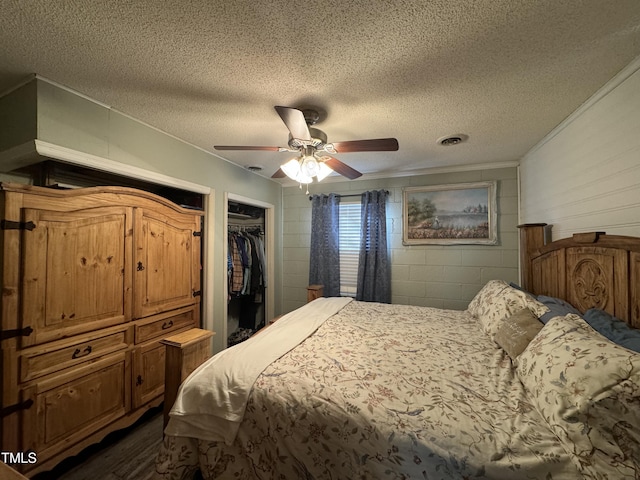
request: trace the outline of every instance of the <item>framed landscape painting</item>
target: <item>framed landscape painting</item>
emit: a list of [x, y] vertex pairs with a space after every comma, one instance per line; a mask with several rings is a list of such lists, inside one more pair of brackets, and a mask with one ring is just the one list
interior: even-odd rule
[[497, 245], [496, 181], [417, 187], [408, 187], [403, 190], [403, 245], [436, 244], [441, 245], [472, 244]]

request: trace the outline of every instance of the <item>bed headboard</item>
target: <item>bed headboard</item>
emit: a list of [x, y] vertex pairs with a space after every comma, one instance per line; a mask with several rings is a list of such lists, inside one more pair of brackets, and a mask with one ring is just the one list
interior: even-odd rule
[[575, 234], [571, 237], [552, 242], [548, 241], [551, 226], [546, 224], [526, 224], [517, 226], [520, 230], [520, 259], [523, 288], [537, 295], [542, 294], [564, 299], [583, 312], [591, 308], [599, 308], [625, 321], [636, 328], [640, 328], [640, 238], [636, 237], [607, 235], [603, 232], [596, 232]]

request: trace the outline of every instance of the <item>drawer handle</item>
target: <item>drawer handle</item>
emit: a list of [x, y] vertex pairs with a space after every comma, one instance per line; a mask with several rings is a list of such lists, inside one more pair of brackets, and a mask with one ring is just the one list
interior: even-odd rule
[[92, 348], [91, 346], [87, 346], [84, 350], [76, 349], [72, 355], [72, 359], [75, 359], [83, 357], [88, 355], [92, 352]]
[[171, 320], [167, 322], [164, 322], [162, 326], [162, 330], [165, 330], [172, 327], [173, 325], [173, 321]]

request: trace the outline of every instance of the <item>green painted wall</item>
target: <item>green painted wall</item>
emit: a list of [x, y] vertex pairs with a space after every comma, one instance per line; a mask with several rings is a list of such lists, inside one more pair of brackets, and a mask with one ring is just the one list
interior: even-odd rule
[[37, 92], [35, 80], [16, 89], [4, 96], [0, 97], [0, 151], [22, 144], [36, 137], [36, 131], [37, 119], [36, 115], [37, 99]]

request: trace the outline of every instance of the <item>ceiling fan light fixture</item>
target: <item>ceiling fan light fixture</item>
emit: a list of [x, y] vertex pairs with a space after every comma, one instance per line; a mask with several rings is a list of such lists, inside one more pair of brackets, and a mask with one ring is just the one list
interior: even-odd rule
[[280, 167], [285, 174], [291, 179], [301, 184], [308, 184], [313, 182], [313, 177], [307, 173], [302, 167], [302, 162], [300, 158], [295, 158], [290, 160], [286, 163]]
[[321, 181], [334, 171], [322, 161], [318, 161], [316, 157], [312, 155], [300, 155], [302, 156], [290, 160], [280, 167], [283, 172], [291, 179], [301, 184], [308, 184], [313, 182], [314, 176], [319, 183]]
[[299, 158], [293, 158], [284, 164], [280, 167], [287, 176], [293, 180], [298, 181], [298, 176], [299, 178], [301, 172]]
[[322, 181], [325, 178], [332, 173], [333, 173], [333, 170], [323, 162], [319, 162], [318, 172], [316, 176], [318, 182]]
[[300, 165], [300, 170], [302, 174], [308, 177], [312, 177], [316, 176], [319, 172], [319, 166], [318, 162], [314, 156], [311, 155], [307, 155], [301, 158]]
[[301, 172], [299, 176], [296, 180], [298, 183], [303, 184], [307, 184], [307, 185], [313, 182], [313, 178], [309, 176], [308, 176]]

